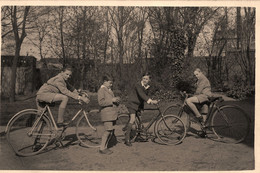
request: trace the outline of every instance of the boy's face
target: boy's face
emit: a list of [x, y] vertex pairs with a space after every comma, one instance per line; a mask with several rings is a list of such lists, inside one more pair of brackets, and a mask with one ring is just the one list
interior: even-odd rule
[[151, 79], [150, 80], [150, 76], [143, 76], [142, 81], [142, 83], [146, 86], [150, 83]]
[[66, 81], [71, 77], [72, 73], [70, 70], [66, 70], [62, 72], [62, 75], [65, 81]]
[[105, 81], [103, 85], [110, 89], [111, 89], [113, 82], [111, 81]]
[[194, 74], [197, 79], [199, 79], [201, 76], [201, 72], [195, 71]]

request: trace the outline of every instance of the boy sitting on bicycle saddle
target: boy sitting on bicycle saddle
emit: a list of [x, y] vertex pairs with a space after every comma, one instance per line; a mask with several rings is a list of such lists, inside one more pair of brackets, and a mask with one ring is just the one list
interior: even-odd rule
[[[151, 79], [151, 75], [149, 73], [145, 73], [142, 77], [142, 80], [136, 83], [134, 87], [130, 92], [127, 104], [126, 105], [130, 114], [130, 119], [127, 125], [126, 124], [125, 141], [125, 145], [130, 146], [132, 146], [130, 139], [130, 135], [132, 127], [132, 126], [135, 121], [136, 116], [139, 114], [142, 109], [144, 109], [144, 102], [146, 102], [149, 104], [156, 104], [159, 102], [156, 100], [152, 100], [148, 95], [148, 91], [150, 87], [149, 82], [150, 84]], [[145, 142], [146, 140], [142, 138], [140, 134], [139, 133], [135, 139], [135, 141], [140, 142]]]
[[36, 103], [39, 110], [41, 109], [41, 107], [38, 102], [45, 102], [50, 103], [54, 102], [61, 101], [59, 108], [58, 114], [57, 125], [59, 128], [69, 125], [66, 123], [64, 123], [64, 118], [65, 111], [68, 101], [68, 97], [75, 99], [84, 101], [85, 103], [89, 103], [89, 101], [88, 97], [80, 96], [79, 93], [66, 81], [71, 77], [72, 73], [72, 68], [68, 66], [62, 69], [61, 73], [50, 79], [40, 88], [36, 95]]
[[209, 81], [199, 68], [197, 68], [196, 70], [195, 68], [194, 75], [196, 76], [197, 80], [196, 84], [197, 88], [195, 94], [191, 97], [189, 97], [186, 101], [186, 103], [193, 112], [198, 119], [203, 125], [207, 117], [200, 115], [202, 114], [198, 111], [197, 106], [200, 108], [202, 113], [207, 114], [208, 109], [208, 105], [205, 104], [208, 100], [209, 97], [212, 96], [211, 90], [211, 86]]

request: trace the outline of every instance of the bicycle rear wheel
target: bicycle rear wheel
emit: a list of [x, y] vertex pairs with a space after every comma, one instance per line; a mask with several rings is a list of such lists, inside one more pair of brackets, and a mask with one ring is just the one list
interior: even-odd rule
[[155, 132], [155, 133], [159, 140], [164, 144], [170, 145], [174, 145], [178, 144], [182, 142], [186, 135], [186, 129], [185, 125], [181, 119], [177, 116], [173, 115], [165, 115], [156, 123]]
[[92, 148], [93, 147], [100, 147], [101, 143], [102, 136], [104, 132], [104, 128], [103, 125], [97, 125], [93, 126], [87, 116], [87, 114], [83, 114], [79, 119], [77, 122], [76, 127], [76, 133], [77, 137], [80, 142], [81, 145], [83, 146]]
[[16, 114], [14, 118], [12, 119], [7, 128], [6, 134], [7, 140], [10, 145], [14, 150], [17, 155], [22, 156], [30, 156], [35, 155], [41, 152], [48, 144], [51, 138], [51, 126], [49, 120], [44, 116], [40, 117], [36, 110], [29, 110], [27, 111], [23, 111], [20, 113]]
[[[127, 114], [120, 114], [118, 117], [116, 124], [115, 134], [119, 142], [123, 142], [125, 138], [126, 125], [128, 124], [129, 120], [129, 115]], [[132, 129], [130, 135], [130, 140], [132, 140], [136, 135], [137, 121], [137, 117], [136, 120], [132, 127]]]
[[243, 110], [243, 109], [237, 106], [231, 105], [225, 105], [216, 110], [213, 115], [211, 121], [212, 130], [213, 132], [216, 136], [216, 140], [227, 143], [238, 143], [244, 141], [247, 136], [249, 132], [249, 127], [250, 123], [249, 119], [247, 115]]

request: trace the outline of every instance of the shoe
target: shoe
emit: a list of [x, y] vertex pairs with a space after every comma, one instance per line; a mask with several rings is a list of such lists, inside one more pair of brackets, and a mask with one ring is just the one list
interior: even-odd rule
[[63, 127], [67, 127], [69, 124], [70, 123], [66, 123], [62, 122], [64, 123], [57, 123], [57, 127], [59, 128]]
[[202, 131], [197, 133], [201, 138], [206, 138], [207, 136], [207, 135], [205, 131]]
[[109, 155], [113, 153], [114, 152], [108, 149], [103, 149], [105, 150], [99, 150], [100, 155], [101, 154], [105, 154]]
[[131, 147], [132, 145], [133, 144], [129, 141], [131, 140], [126, 140], [124, 143], [125, 145]]
[[149, 140], [145, 139], [139, 135], [137, 135], [136, 139], [135, 137], [135, 142], [147, 142]]

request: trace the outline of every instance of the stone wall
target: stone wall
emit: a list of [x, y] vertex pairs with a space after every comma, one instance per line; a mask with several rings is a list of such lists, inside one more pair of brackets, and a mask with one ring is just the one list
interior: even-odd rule
[[[35, 79], [36, 63], [36, 59], [33, 57], [30, 56], [26, 57], [19, 57], [18, 62], [17, 70], [16, 74], [16, 78], [15, 93], [21, 95], [25, 95], [30, 93], [34, 91], [35, 89]], [[10, 95], [11, 76], [12, 72], [12, 64], [13, 56], [1, 56], [1, 96], [4, 97], [9, 97]]]

